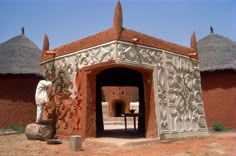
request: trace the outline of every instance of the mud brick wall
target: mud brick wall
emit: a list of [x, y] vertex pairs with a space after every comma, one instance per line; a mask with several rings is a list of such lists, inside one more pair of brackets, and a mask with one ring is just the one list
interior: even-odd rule
[[34, 100], [34, 96], [36, 87], [39, 80], [38, 76], [32, 75], [1, 75], [0, 78], [0, 128], [4, 128], [8, 127], [12, 125], [17, 125], [24, 126], [30, 123], [35, 122], [36, 114], [36, 106]]
[[201, 73], [201, 77], [203, 94], [203, 98], [206, 116], [208, 127], [212, 127], [213, 122], [220, 122], [224, 127], [229, 128], [236, 129], [236, 72], [232, 71], [221, 71], [215, 72], [217, 71], [213, 72], [205, 72]]

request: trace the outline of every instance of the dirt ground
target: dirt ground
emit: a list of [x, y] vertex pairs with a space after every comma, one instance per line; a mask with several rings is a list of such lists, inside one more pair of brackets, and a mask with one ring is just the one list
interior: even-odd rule
[[82, 151], [71, 151], [69, 145], [69, 140], [62, 140], [62, 144], [54, 145], [50, 145], [45, 142], [36, 140], [28, 140], [23, 133], [15, 134], [10, 134], [6, 135], [0, 134], [0, 156], [39, 156], [43, 155], [52, 156], [90, 156], [236, 156], [236, 131], [232, 132], [226, 132], [210, 133], [210, 137], [190, 138], [181, 139], [175, 140], [163, 141], [151, 140], [153, 141], [130, 142], [126, 140], [126, 143], [123, 139], [123, 144], [119, 144], [119, 139], [115, 139], [113, 138], [111, 142], [107, 141], [107, 140], [103, 142], [101, 138], [97, 139], [89, 139], [83, 142], [83, 147]]

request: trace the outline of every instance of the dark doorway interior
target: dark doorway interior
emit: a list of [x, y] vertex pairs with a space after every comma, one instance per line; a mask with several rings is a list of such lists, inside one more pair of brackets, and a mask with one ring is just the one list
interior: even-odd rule
[[[144, 93], [143, 78], [142, 73], [141, 73], [137, 71], [126, 68], [118, 67], [113, 67], [115, 68], [111, 68], [104, 70], [96, 76], [96, 132], [98, 137], [104, 135], [104, 126], [103, 122], [102, 105], [102, 95], [101, 91], [102, 86], [134, 86], [139, 88], [139, 113], [143, 113], [143, 117], [139, 117], [138, 122], [138, 131], [143, 137], [145, 133], [145, 106]], [[117, 115], [121, 115], [122, 109], [124, 109], [122, 105], [123, 104], [119, 104], [115, 107]]]
[[117, 117], [121, 117], [121, 114], [124, 113], [124, 103], [122, 102], [116, 102], [114, 107], [115, 109], [114, 113], [115, 111], [115, 116]]

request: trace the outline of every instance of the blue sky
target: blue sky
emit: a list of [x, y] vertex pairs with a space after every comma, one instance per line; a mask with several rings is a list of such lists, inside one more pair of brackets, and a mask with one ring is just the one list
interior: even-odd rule
[[[49, 36], [50, 48], [54, 48], [108, 29], [112, 26], [114, 9], [117, 2], [117, 0], [0, 0], [0, 43], [4, 42], [13, 37], [21, 34], [21, 27], [25, 26], [25, 35], [35, 43], [41, 49], [45, 32]], [[122, 5], [123, 13], [123, 26], [127, 28], [147, 34], [158, 38], [189, 47], [190, 38], [193, 31], [195, 31], [197, 39], [198, 40], [208, 35], [210, 31], [210, 26], [212, 25], [215, 33], [226, 37], [232, 40], [236, 41], [236, 0], [120, 0]]]

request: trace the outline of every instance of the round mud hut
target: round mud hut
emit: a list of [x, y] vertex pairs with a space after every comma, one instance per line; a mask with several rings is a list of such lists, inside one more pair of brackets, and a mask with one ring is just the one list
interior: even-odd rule
[[0, 44], [0, 91], [0, 111], [1, 109], [0, 118], [0, 128], [6, 128], [10, 126], [24, 126], [35, 121], [36, 113], [36, 107], [34, 103], [34, 97], [35, 89], [40, 77], [40, 72], [39, 63], [41, 51], [31, 40], [27, 38], [24, 32], [24, 28], [22, 28], [21, 34], [10, 39]]
[[213, 123], [218, 122], [224, 126], [228, 128], [236, 129], [236, 70], [236, 42], [229, 39], [223, 36], [214, 33], [212, 26], [211, 29], [210, 34], [203, 38], [198, 41], [199, 60], [200, 62], [201, 78], [203, 94], [203, 99], [205, 106], [206, 117], [207, 121], [208, 127], [212, 127]]

